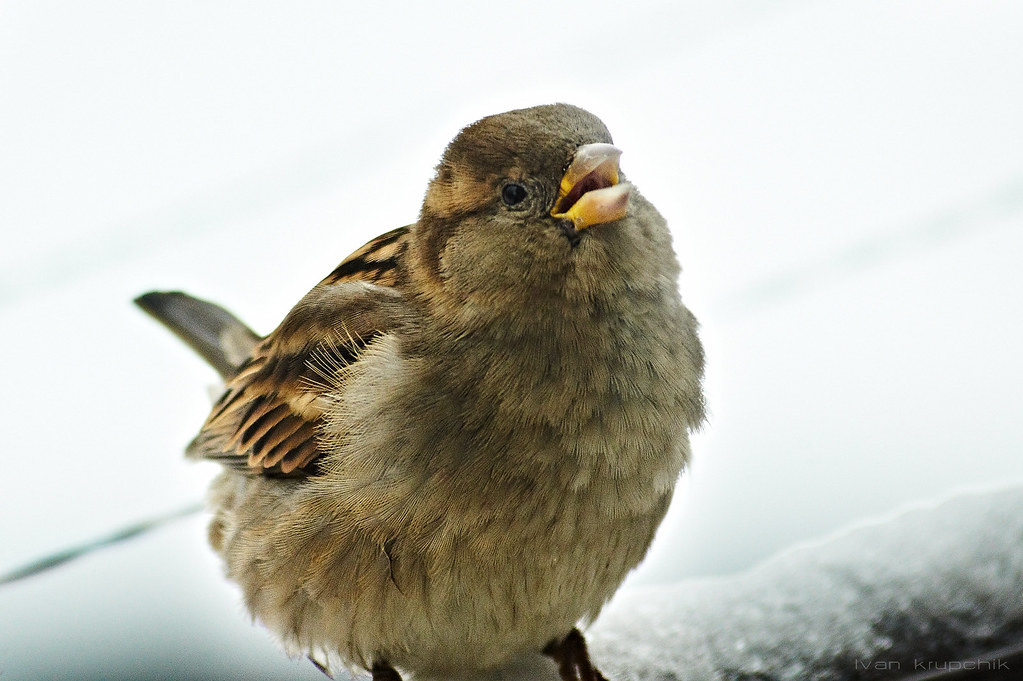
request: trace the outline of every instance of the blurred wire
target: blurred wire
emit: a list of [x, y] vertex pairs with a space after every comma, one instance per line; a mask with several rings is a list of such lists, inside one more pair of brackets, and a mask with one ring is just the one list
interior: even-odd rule
[[741, 316], [818, 288], [822, 283], [843, 279], [886, 262], [916, 254], [924, 250], [980, 231], [981, 226], [991, 227], [997, 224], [998, 220], [1023, 209], [1023, 176], [1017, 176], [992, 192], [948, 208], [928, 218], [900, 228], [892, 228], [841, 248], [826, 256], [765, 278], [741, 291], [726, 297], [715, 306], [724, 316]]
[[160, 248], [231, 226], [240, 218], [267, 213], [279, 206], [316, 191], [349, 171], [343, 163], [345, 146], [340, 140], [325, 140], [321, 144], [230, 182], [213, 186], [192, 196], [125, 220], [106, 228], [97, 228], [89, 235], [67, 242], [43, 255], [6, 268], [0, 275], [0, 307], [95, 273], [134, 257], [159, 252]]
[[66, 548], [39, 558], [0, 575], [0, 586], [21, 580], [48, 571], [85, 555], [120, 543], [164, 526], [174, 521], [200, 512], [205, 506], [201, 503], [195, 503], [162, 515], [128, 525], [109, 534], [94, 540]]

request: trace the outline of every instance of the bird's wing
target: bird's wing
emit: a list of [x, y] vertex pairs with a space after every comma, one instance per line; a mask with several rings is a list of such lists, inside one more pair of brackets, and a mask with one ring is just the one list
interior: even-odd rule
[[201, 430], [188, 449], [189, 456], [211, 460], [252, 473], [277, 476], [301, 476], [315, 474], [322, 452], [317, 431], [323, 414], [322, 395], [357, 360], [368, 344], [401, 325], [406, 308], [399, 288], [401, 259], [409, 229], [401, 228], [380, 236], [356, 251], [298, 303], [275, 330], [255, 345], [251, 355], [230, 379]]

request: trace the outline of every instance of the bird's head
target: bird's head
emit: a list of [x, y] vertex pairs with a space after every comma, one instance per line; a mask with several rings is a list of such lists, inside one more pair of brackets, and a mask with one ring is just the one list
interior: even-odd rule
[[512, 111], [484, 118], [463, 129], [447, 148], [425, 195], [420, 217], [413, 230], [413, 259], [419, 272], [420, 287], [435, 303], [454, 303], [465, 311], [511, 311], [565, 301], [571, 304], [588, 303], [626, 291], [667, 284], [673, 289], [678, 271], [663, 218], [621, 175], [618, 162], [620, 154], [603, 122], [589, 112], [571, 105], [555, 104]]

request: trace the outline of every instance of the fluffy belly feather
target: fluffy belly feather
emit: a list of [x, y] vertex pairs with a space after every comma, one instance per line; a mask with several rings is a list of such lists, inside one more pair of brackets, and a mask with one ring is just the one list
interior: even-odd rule
[[[519, 653], [540, 650], [550, 641], [565, 635], [579, 620], [593, 620], [630, 570], [641, 560], [670, 501], [670, 491], [644, 513], [611, 517], [597, 509], [606, 504], [587, 491], [576, 492], [570, 501], [539, 492], [534, 502], [500, 507], [506, 512], [492, 515], [484, 522], [458, 529], [438, 522], [427, 537], [400, 532], [382, 542], [343, 519], [317, 518], [323, 502], [310, 495], [310, 487], [225, 472], [214, 483], [211, 494], [214, 516], [210, 526], [210, 543], [225, 559], [228, 575], [242, 587], [250, 612], [284, 640], [292, 653], [310, 651], [326, 660], [364, 665], [383, 659], [396, 667], [415, 668], [422, 676], [500, 665]], [[539, 508], [541, 503], [556, 503], [556, 508]]]

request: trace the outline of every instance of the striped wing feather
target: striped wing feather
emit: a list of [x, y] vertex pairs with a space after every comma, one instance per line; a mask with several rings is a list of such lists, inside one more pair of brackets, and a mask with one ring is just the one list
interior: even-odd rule
[[366, 346], [398, 325], [401, 318], [401, 257], [405, 250], [408, 228], [404, 227], [378, 237], [352, 254], [297, 304], [276, 329], [260, 341], [227, 386], [188, 451], [190, 456], [213, 460], [230, 467], [264, 475], [297, 477], [315, 474], [323, 452], [318, 441], [318, 428], [322, 413], [319, 399], [332, 377], [357, 360]]

